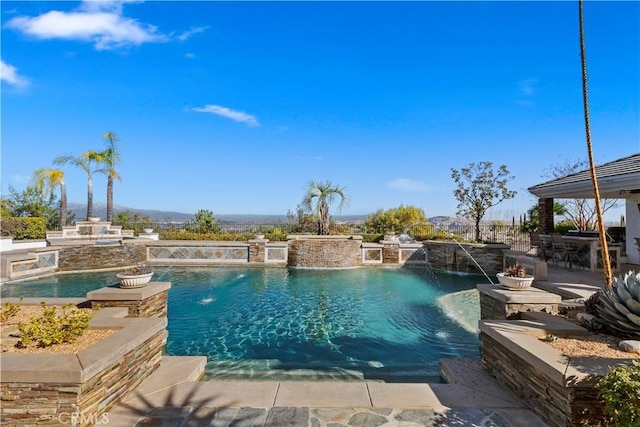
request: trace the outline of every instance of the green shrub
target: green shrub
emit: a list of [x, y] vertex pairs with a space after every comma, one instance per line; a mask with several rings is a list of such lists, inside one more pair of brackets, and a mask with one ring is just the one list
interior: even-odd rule
[[2, 236], [11, 236], [14, 240], [37, 239], [44, 239], [46, 236], [47, 226], [47, 222], [46, 218], [36, 217], [9, 217], [7, 218], [2, 218], [0, 227]]
[[[21, 308], [19, 305], [11, 303], [12, 302], [6, 302], [4, 306], [0, 310], [0, 321], [4, 321], [14, 316], [19, 312]], [[24, 297], [20, 297], [20, 301], [22, 301]]]
[[57, 315], [57, 307], [46, 308], [44, 300], [41, 304], [44, 309], [43, 314], [39, 317], [31, 317], [28, 324], [23, 323], [19, 323], [18, 328], [21, 334], [19, 345], [25, 348], [34, 342], [39, 347], [47, 347], [56, 344], [75, 342], [78, 337], [81, 336], [88, 327], [92, 314], [86, 311], [77, 309], [71, 303], [63, 305], [61, 315]]
[[606, 425], [619, 426], [640, 426], [640, 361], [635, 360], [630, 364], [613, 368], [598, 382], [598, 388], [605, 405], [605, 413], [609, 418], [609, 423]]

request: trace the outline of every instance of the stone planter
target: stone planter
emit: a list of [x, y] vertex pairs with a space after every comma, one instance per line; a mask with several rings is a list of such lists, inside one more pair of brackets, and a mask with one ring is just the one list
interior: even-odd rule
[[143, 231], [144, 234], [149, 234], [153, 233], [153, 228], [144, 228]]
[[153, 272], [137, 275], [132, 275], [121, 273], [115, 274], [120, 283], [120, 288], [137, 288], [147, 286], [151, 279], [154, 273]]
[[99, 329], [119, 329], [115, 333], [91, 346], [74, 354], [37, 354], [3, 353], [2, 358], [0, 389], [2, 400], [0, 415], [3, 425], [70, 425], [85, 426], [105, 424], [108, 419], [104, 414], [135, 389], [159, 367], [166, 341], [167, 318], [132, 319], [123, 317], [128, 313], [125, 308], [104, 308], [94, 315], [89, 327]]
[[539, 339], [550, 333], [559, 336], [589, 335], [587, 330], [564, 320], [545, 313], [521, 313], [522, 320], [507, 321], [493, 320], [481, 320], [479, 324], [483, 366], [489, 373], [517, 396], [551, 427], [603, 426], [607, 424], [597, 386], [598, 381], [609, 372], [611, 367], [630, 363], [632, 359], [616, 359], [592, 357], [581, 357], [569, 358]]
[[497, 277], [499, 282], [502, 287], [512, 290], [524, 290], [530, 287], [534, 280], [534, 276], [520, 277], [513, 277], [507, 276], [503, 273], [497, 273]]
[[96, 223], [100, 221], [100, 217], [99, 217], [91, 216], [93, 217], [88, 217], [88, 221], [92, 223]]

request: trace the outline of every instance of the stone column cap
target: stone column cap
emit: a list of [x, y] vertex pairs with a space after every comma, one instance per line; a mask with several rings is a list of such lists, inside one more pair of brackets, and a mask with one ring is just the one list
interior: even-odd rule
[[87, 293], [87, 299], [94, 301], [118, 301], [141, 300], [147, 299], [158, 294], [169, 290], [171, 286], [171, 282], [150, 282], [147, 286], [138, 288], [121, 288], [117, 285], [101, 288]]
[[533, 287], [528, 288], [524, 290], [511, 290], [503, 288], [498, 285], [484, 284], [478, 284], [477, 288], [480, 293], [489, 296], [505, 303], [518, 304], [559, 304], [562, 299], [560, 295], [552, 293]]

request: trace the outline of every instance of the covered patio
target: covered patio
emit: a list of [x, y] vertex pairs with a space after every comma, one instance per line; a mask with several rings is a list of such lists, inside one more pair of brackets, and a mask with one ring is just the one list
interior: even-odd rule
[[[621, 248], [619, 271], [623, 272], [630, 270], [640, 271], [640, 207], [640, 152], [626, 157], [597, 166], [596, 172], [601, 199], [624, 199], [625, 207], [626, 228]], [[563, 177], [545, 182], [528, 188], [530, 192], [539, 198], [540, 234], [551, 234], [554, 230], [554, 216], [553, 209], [554, 199], [593, 199], [594, 195], [590, 171], [588, 169]]]

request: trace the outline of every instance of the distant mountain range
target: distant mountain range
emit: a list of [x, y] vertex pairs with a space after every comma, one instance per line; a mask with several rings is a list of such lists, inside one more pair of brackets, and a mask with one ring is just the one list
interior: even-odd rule
[[[184, 222], [194, 219], [194, 214], [189, 214], [180, 212], [142, 209], [134, 208], [118, 205], [114, 205], [114, 214], [124, 211], [129, 211], [140, 215], [147, 216], [156, 221]], [[215, 217], [223, 223], [245, 223], [265, 225], [284, 223], [288, 222], [286, 215], [235, 214], [227, 215], [218, 215], [214, 213]], [[430, 223], [436, 225], [466, 224], [469, 222], [464, 219], [445, 216], [436, 216], [428, 219]], [[362, 222], [366, 219], [368, 215], [331, 215], [334, 220], [340, 222]], [[86, 213], [86, 205], [79, 203], [68, 203], [69, 210], [75, 213], [76, 219], [81, 219], [85, 217]], [[94, 203], [94, 215], [104, 219], [106, 216], [106, 204], [100, 203]]]

